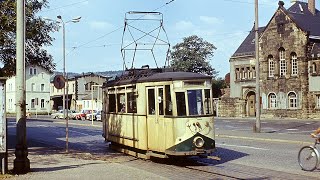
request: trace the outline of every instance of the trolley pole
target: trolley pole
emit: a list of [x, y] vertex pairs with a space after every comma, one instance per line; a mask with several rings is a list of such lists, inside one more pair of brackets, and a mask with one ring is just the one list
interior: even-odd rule
[[259, 133], [261, 132], [260, 112], [260, 78], [259, 59], [259, 40], [258, 27], [259, 29], [258, 22], [258, 0], [255, 0], [255, 57], [256, 61], [255, 65], [256, 73], [256, 123], [254, 127], [254, 132]]
[[17, 32], [16, 39], [16, 142], [15, 153], [16, 157], [14, 160], [14, 172], [18, 174], [22, 174], [26, 173], [30, 171], [30, 162], [28, 158], [27, 159], [28, 154], [28, 150], [26, 136], [26, 102], [25, 79], [25, 0], [17, 0], [17, 19], [16, 26], [17, 24], [16, 31]]

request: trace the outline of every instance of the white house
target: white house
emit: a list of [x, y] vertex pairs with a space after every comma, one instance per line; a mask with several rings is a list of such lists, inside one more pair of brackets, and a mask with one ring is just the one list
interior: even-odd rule
[[[26, 88], [26, 111], [32, 113], [37, 113], [42, 114], [51, 112], [50, 99], [50, 78], [52, 74], [43, 68], [39, 66], [28, 66], [25, 68]], [[6, 103], [7, 101], [6, 107], [7, 113], [16, 113], [16, 90], [15, 92], [16, 86], [15, 82], [16, 76], [11, 76], [13, 77], [8, 78], [6, 82]]]

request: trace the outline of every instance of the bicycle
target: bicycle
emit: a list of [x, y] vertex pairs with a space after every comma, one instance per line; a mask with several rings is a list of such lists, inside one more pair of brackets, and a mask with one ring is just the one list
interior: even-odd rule
[[319, 137], [320, 139], [320, 135], [316, 135], [318, 136], [311, 136], [316, 139], [314, 145], [306, 146], [305, 146], [301, 148], [298, 154], [298, 161], [301, 168], [306, 171], [312, 171], [316, 169], [318, 167], [320, 160], [319, 152], [316, 146], [319, 144], [320, 144]]

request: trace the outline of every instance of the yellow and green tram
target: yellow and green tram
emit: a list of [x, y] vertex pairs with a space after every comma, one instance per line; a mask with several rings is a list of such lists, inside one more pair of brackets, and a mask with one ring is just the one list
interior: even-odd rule
[[103, 123], [103, 135], [106, 141], [111, 142], [111, 147], [125, 153], [144, 158], [157, 157], [164, 158], [180, 156], [188, 156], [205, 155], [209, 154], [215, 150], [215, 134], [211, 82], [211, 77], [201, 74], [186, 72], [173, 72], [166, 69], [151, 69], [134, 69], [128, 70], [122, 75], [112, 80], [105, 83], [103, 87], [104, 96], [102, 117]]

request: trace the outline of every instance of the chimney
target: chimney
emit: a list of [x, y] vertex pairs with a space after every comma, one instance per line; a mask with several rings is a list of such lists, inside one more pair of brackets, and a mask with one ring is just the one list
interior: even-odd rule
[[314, 15], [315, 15], [315, 0], [308, 0], [308, 8], [310, 12]]
[[279, 1], [278, 4], [279, 6], [283, 7], [284, 6], [284, 2], [283, 1]]

